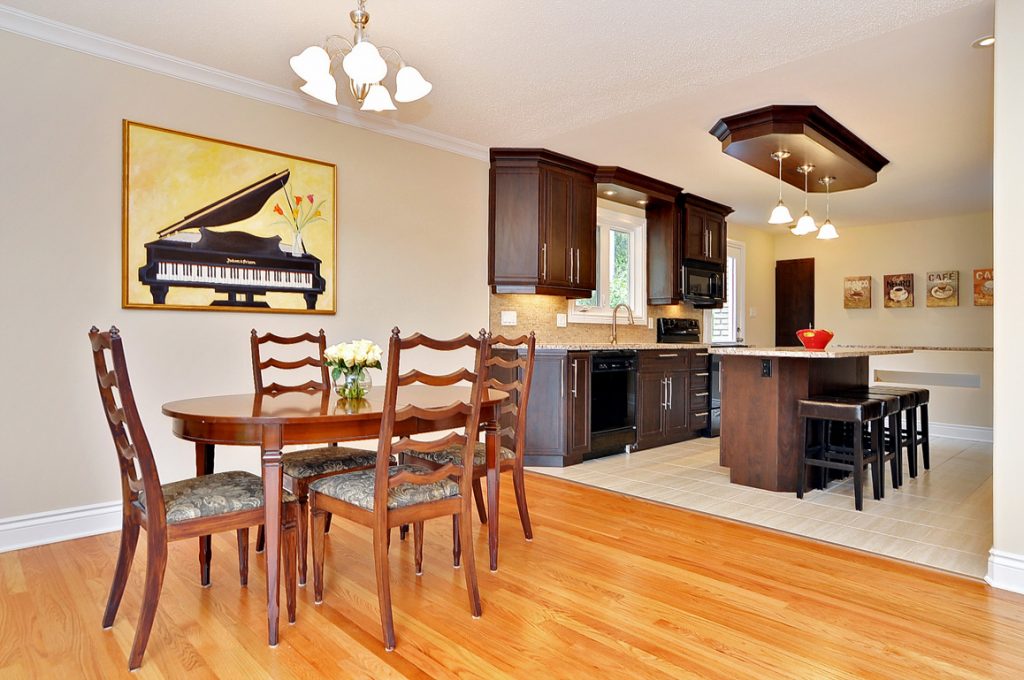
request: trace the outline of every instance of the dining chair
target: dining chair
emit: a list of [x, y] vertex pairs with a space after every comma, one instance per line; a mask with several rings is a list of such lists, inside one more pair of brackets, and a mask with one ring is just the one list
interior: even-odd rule
[[[253, 328], [250, 339], [255, 394], [273, 396], [290, 392], [329, 392], [332, 388], [324, 355], [327, 342], [322, 328], [316, 336], [310, 333], [288, 337], [280, 336], [270, 333], [260, 335]], [[307, 552], [309, 515], [307, 511], [308, 488], [310, 483], [325, 476], [373, 467], [376, 458], [373, 451], [339, 446], [329, 442], [326, 446], [283, 453], [282, 458], [284, 487], [297, 496], [300, 504], [298, 531], [298, 549], [299, 583], [305, 585], [307, 578]], [[316, 369], [317, 379], [311, 379], [304, 383], [283, 385], [275, 381], [266, 384], [264, 372], [271, 370], [296, 371], [305, 367]], [[283, 360], [270, 355], [273, 347], [281, 348], [307, 342], [315, 346], [310, 355], [296, 360]], [[261, 526], [257, 539], [257, 552], [263, 551], [264, 533]], [[330, 522], [329, 517], [326, 525], [329, 532]]]
[[[388, 652], [395, 648], [390, 588], [388, 552], [390, 529], [407, 523], [414, 526], [416, 573], [422, 574], [424, 520], [450, 515], [462, 543], [466, 546], [464, 572], [472, 616], [482, 615], [472, 544], [471, 518], [472, 476], [460, 473], [472, 466], [475, 437], [479, 429], [484, 389], [482, 374], [487, 348], [484, 330], [477, 338], [467, 334], [452, 340], [439, 340], [416, 334], [404, 339], [395, 327], [389, 342], [385, 395], [375, 468], [318, 479], [309, 486], [312, 528], [314, 600], [319, 605], [324, 599], [325, 513], [333, 513], [372, 528], [374, 561], [383, 637]], [[475, 349], [474, 371], [464, 368], [447, 375], [432, 375], [416, 369], [400, 374], [401, 352], [418, 347], [447, 352], [466, 348]], [[453, 446], [461, 450], [460, 465], [447, 465], [435, 470], [412, 464], [389, 465], [394, 451], [439, 451]], [[464, 423], [464, 429], [433, 440], [423, 440], [404, 435], [392, 441], [409, 420]], [[467, 391], [453, 391], [453, 386], [461, 382], [469, 383], [468, 401], [464, 401]], [[415, 390], [400, 389], [415, 386]]]
[[[511, 472], [519, 516], [526, 540], [532, 540], [533, 534], [526, 498], [524, 466], [524, 451], [527, 411], [536, 347], [535, 334], [509, 338], [502, 336], [488, 337], [489, 350], [485, 362], [485, 387], [508, 392], [511, 396], [500, 408], [497, 429], [488, 429], [487, 436], [499, 438], [500, 442], [495, 447], [495, 454], [489, 461], [486, 442], [475, 441], [472, 474], [475, 485], [482, 477], [487, 479], [487, 512], [481, 512], [481, 520], [487, 523], [490, 565], [491, 571], [497, 571], [500, 473]], [[446, 465], [461, 465], [461, 450], [456, 446], [439, 452], [403, 452], [405, 456], [419, 458], [426, 466], [436, 469]], [[455, 540], [454, 558], [455, 566], [459, 566], [460, 554], [457, 536]]]
[[[168, 555], [168, 542], [206, 536], [217, 531], [233, 530], [237, 532], [240, 582], [245, 587], [248, 576], [248, 528], [264, 522], [263, 484], [260, 477], [244, 471], [231, 471], [206, 475], [161, 485], [155, 460], [136, 405], [126, 363], [122, 341], [117, 327], [103, 333], [93, 326], [89, 332], [98, 387], [105, 416], [116, 449], [122, 488], [122, 526], [119, 552], [103, 621], [104, 630], [113, 625], [127, 583], [141, 528], [147, 531], [147, 563], [142, 608], [129, 658], [129, 667], [132, 671], [141, 665], [152, 627], [161, 592]], [[296, 590], [295, 577], [297, 502], [292, 494], [285, 494], [282, 527], [288, 619], [294, 623]], [[108, 368], [107, 352], [113, 367]]]

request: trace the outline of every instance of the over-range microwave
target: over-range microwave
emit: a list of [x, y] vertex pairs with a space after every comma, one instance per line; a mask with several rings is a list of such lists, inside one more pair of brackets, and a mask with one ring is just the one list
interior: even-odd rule
[[682, 296], [685, 301], [690, 302], [696, 306], [716, 306], [725, 301], [724, 278], [722, 272], [685, 265], [682, 269]]

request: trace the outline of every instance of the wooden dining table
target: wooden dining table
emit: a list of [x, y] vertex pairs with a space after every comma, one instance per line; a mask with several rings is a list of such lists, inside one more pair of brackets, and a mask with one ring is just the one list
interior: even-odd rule
[[[384, 405], [384, 387], [374, 387], [369, 390], [364, 400], [339, 399], [333, 391], [291, 392], [274, 395], [239, 394], [202, 397], [170, 402], [163, 405], [162, 412], [171, 418], [174, 436], [195, 443], [197, 476], [213, 473], [215, 445], [259, 446], [261, 456], [265, 511], [266, 559], [269, 645], [278, 643], [282, 496], [283, 492], [282, 447], [290, 445], [307, 445], [378, 438]], [[413, 386], [400, 388], [397, 407], [413, 404], [423, 408], [444, 408], [457, 401], [470, 402], [470, 386]], [[488, 449], [488, 460], [496, 460], [499, 438], [496, 434], [500, 406], [509, 395], [501, 390], [486, 390], [480, 422]], [[408, 419], [396, 423], [396, 437], [464, 427], [466, 418], [463, 414], [442, 420]], [[210, 536], [200, 538], [200, 561], [208, 566], [211, 553]]]

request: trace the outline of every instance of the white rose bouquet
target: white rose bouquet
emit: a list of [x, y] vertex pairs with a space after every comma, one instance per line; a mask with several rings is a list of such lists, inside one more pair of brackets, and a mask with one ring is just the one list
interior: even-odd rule
[[331, 370], [331, 376], [338, 394], [345, 399], [362, 399], [372, 384], [372, 380], [366, 370], [372, 368], [381, 369], [382, 349], [370, 340], [363, 339], [347, 343], [340, 343], [327, 348], [324, 353], [325, 362]]

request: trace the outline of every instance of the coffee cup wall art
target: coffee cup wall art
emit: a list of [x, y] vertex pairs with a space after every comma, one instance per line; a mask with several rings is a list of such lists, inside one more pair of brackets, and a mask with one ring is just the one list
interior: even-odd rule
[[994, 281], [992, 268], [973, 269], [973, 298], [975, 306], [993, 306]]
[[871, 309], [871, 276], [854, 276], [844, 278], [844, 309]]
[[883, 280], [884, 308], [914, 308], [914, 275], [910, 273], [900, 274], [884, 275]]
[[928, 272], [926, 281], [927, 289], [927, 307], [955, 307], [959, 305], [959, 271], [946, 271]]

